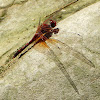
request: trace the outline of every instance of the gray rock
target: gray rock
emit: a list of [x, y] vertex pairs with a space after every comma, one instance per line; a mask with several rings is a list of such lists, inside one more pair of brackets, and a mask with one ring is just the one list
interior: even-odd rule
[[[99, 24], [100, 8], [100, 2], [98, 2], [86, 8], [59, 22], [57, 26], [60, 30], [58, 34], [53, 36], [53, 38], [57, 39], [65, 43], [66, 44], [65, 48], [63, 45], [59, 44], [58, 43], [59, 49], [55, 46], [49, 43], [48, 44], [57, 56], [58, 58], [63, 64], [78, 89], [79, 93], [79, 95], [76, 93], [72, 87], [69, 82], [59, 68], [59, 64], [55, 63], [56, 57], [55, 58], [52, 54], [50, 55], [47, 51], [47, 50], [42, 51], [43, 49], [41, 48], [41, 52], [37, 50], [39, 49], [33, 48], [20, 59], [18, 60], [15, 59], [16, 64], [12, 64], [11, 63], [12, 67], [8, 72], [7, 71], [4, 77], [0, 79], [0, 100], [99, 100], [100, 98], [100, 87], [99, 85], [100, 81], [99, 76], [100, 78], [100, 44], [99, 37], [100, 39], [99, 30], [100, 22]], [[84, 58], [85, 55], [87, 59]]]

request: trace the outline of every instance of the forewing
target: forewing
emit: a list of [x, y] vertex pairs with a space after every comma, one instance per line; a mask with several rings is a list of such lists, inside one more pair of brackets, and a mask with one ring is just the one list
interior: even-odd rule
[[[54, 44], [62, 51], [64, 51], [68, 53], [66, 54], [71, 54], [71, 55], [85, 63], [92, 67], [95, 67], [95, 65], [81, 53], [75, 50], [71, 47], [64, 43], [56, 39], [49, 39], [48, 41], [53, 44]], [[60, 46], [61, 46], [61, 47], [60, 48]]]

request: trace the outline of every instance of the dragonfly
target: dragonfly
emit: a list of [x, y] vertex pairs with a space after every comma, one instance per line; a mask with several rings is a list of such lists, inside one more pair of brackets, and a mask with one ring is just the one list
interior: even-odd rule
[[[39, 19], [39, 23], [38, 28], [37, 27], [36, 33], [30, 41], [24, 46], [20, 49], [14, 54], [13, 58], [14, 60], [17, 56], [18, 58], [19, 59], [27, 53], [27, 52], [38, 44], [42, 44], [42, 47], [46, 48], [48, 50], [49, 54], [52, 58], [56, 64], [62, 72], [73, 88], [76, 92], [78, 95], [79, 93], [79, 92], [74, 82], [71, 78], [64, 65], [59, 59], [55, 53], [52, 48], [49, 48], [51, 47], [47, 45], [46, 41], [51, 41], [51, 43], [63, 45], [61, 46], [65, 47], [60, 49], [64, 49], [63, 50], [66, 52], [66, 51], [70, 51], [72, 53], [70, 54], [82, 61], [90, 66], [95, 67], [93, 63], [89, 60], [81, 53], [75, 50], [71, 47], [64, 43], [59, 40], [55, 39], [51, 39], [52, 35], [55, 34], [59, 33], [60, 29], [59, 31], [59, 28], [55, 28], [56, 26], [56, 21], [52, 19], [52, 16], [50, 17], [41, 24]], [[28, 47], [30, 45], [32, 44], [32, 45], [29, 49]], [[27, 47], [28, 48], [28, 50], [24, 51]], [[59, 49], [61, 48], [58, 47]]]
[[[63, 43], [58, 40], [54, 39], [50, 39], [50, 36], [51, 38], [53, 34], [57, 34], [59, 32], [59, 28], [54, 28], [56, 25], [56, 21], [51, 19], [51, 17], [46, 20], [40, 25], [40, 21], [39, 20], [39, 25], [37, 29], [36, 33], [33, 37], [25, 46], [20, 49], [14, 54], [13, 58], [15, 58], [19, 55], [18, 59], [19, 59], [32, 48], [36, 45], [38, 44], [42, 44], [42, 47], [47, 48], [49, 52], [49, 54], [50, 54], [57, 65], [64, 74], [65, 76], [68, 80], [76, 92], [79, 94], [78, 90], [71, 78], [67, 71], [66, 70], [63, 64], [62, 62], [61, 64], [61, 62], [58, 58], [54, 52], [46, 43], [47, 40], [51, 41], [52, 44], [52, 42], [59, 43], [57, 42], [61, 43]], [[28, 51], [27, 49], [24, 53], [21, 53], [24, 49], [30, 45], [32, 42], [33, 44], [29, 49], [28, 47]], [[45, 24], [47, 23], [48, 20], [49, 22], [49, 24]]]

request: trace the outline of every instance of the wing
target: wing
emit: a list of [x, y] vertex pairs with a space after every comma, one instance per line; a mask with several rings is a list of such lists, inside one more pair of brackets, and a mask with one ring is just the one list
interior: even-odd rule
[[[44, 47], [48, 49], [49, 56], [48, 54], [47, 56], [51, 57], [51, 58], [56, 64], [62, 72], [64, 75], [68, 80], [71, 85], [77, 93], [78, 95], [79, 93], [79, 92], [75, 84], [72, 80], [70, 76], [64, 66], [62, 62], [61, 64], [61, 62], [54, 52], [53, 51], [45, 42], [40, 42], [42, 43], [42, 47]], [[46, 52], [46, 54], [47, 54], [47, 53]]]
[[[73, 56], [85, 63], [92, 67], [95, 67], [95, 65], [81, 53], [75, 50], [71, 47], [64, 43], [56, 39], [50, 39], [47, 41], [50, 41], [50, 43], [55, 43], [59, 48], [60, 49], [71, 54]], [[61, 44], [62, 45], [61, 48], [56, 44]]]

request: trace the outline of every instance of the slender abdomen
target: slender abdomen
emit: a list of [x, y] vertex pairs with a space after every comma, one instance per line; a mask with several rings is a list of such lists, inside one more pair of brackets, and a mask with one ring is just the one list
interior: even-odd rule
[[23, 47], [16, 52], [13, 57], [14, 58], [19, 54], [28, 46], [34, 41], [38, 38], [38, 34], [35, 34], [33, 38]]
[[16, 52], [13, 57], [14, 58], [26, 48], [29, 44], [28, 42], [27, 44]]

